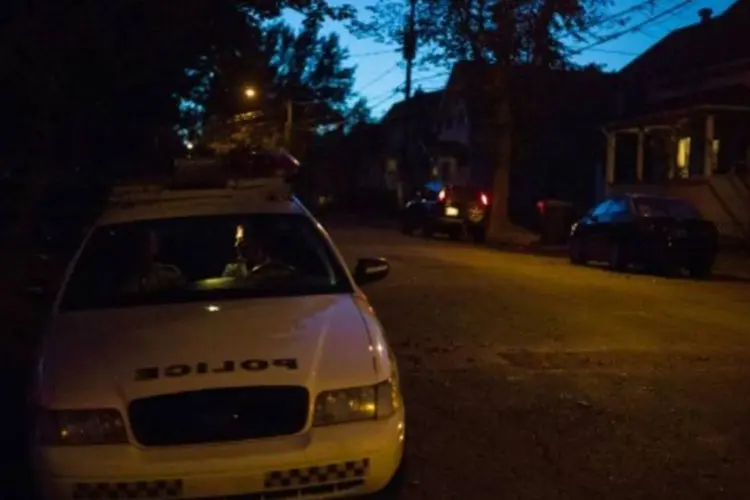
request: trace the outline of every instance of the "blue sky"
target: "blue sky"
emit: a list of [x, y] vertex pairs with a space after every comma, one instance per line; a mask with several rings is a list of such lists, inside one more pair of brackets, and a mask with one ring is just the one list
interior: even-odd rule
[[[404, 81], [404, 70], [396, 66], [401, 58], [397, 47], [378, 44], [370, 40], [360, 40], [353, 36], [339, 23], [328, 22], [323, 30], [338, 33], [344, 46], [348, 47], [351, 55], [350, 63], [356, 66], [356, 79], [355, 90], [368, 99], [375, 117], [380, 117], [393, 103], [403, 98], [402, 94], [394, 94], [394, 89]], [[591, 63], [604, 64], [608, 70], [617, 70], [673, 30], [699, 21], [698, 10], [705, 7], [713, 8], [714, 16], [724, 11], [734, 0], [694, 0], [672, 13], [625, 35], [582, 52], [574, 61], [582, 64]], [[441, 89], [447, 78], [445, 69], [417, 69], [414, 75], [415, 87], [421, 86], [425, 90]], [[634, 26], [671, 7], [680, 5], [686, 0], [654, 0], [655, 10], [640, 10], [633, 13], [627, 26]], [[347, 3], [354, 6], [363, 13], [366, 6], [374, 4], [377, 0], [330, 0], [329, 4], [336, 5]], [[643, 0], [614, 0], [616, 4], [610, 9], [613, 14], [643, 2]], [[300, 17], [292, 12], [285, 17], [293, 24], [297, 24]]]

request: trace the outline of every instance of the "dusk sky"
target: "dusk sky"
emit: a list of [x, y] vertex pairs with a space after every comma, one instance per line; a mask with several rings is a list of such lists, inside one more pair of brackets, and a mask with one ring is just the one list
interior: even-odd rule
[[[379, 117], [394, 103], [404, 96], [400, 93], [394, 95], [394, 89], [404, 81], [404, 70], [397, 65], [401, 57], [397, 46], [385, 46], [369, 40], [360, 40], [350, 34], [340, 23], [328, 22], [324, 30], [339, 32], [343, 45], [349, 48], [351, 56], [349, 61], [357, 66], [355, 90], [368, 99], [368, 103], [373, 107], [374, 116]], [[585, 51], [574, 59], [579, 63], [600, 63], [610, 70], [617, 70], [671, 31], [698, 22], [698, 10], [705, 7], [713, 9], [714, 15], [721, 14], [734, 0], [694, 0], [678, 10], [647, 25], [638, 30]], [[415, 88], [421, 87], [425, 90], [436, 90], [443, 86], [447, 78], [446, 69], [417, 69], [414, 74]], [[655, 0], [654, 10], [643, 9], [632, 13], [628, 26], [635, 26], [647, 20], [655, 14], [681, 4], [685, 0]], [[366, 6], [375, 4], [377, 0], [331, 0], [329, 4], [336, 5], [348, 3], [364, 14]], [[615, 0], [615, 5], [610, 9], [613, 14], [643, 3], [643, 0]], [[285, 17], [295, 25], [301, 18], [292, 12]], [[608, 31], [599, 35], [608, 35]]]

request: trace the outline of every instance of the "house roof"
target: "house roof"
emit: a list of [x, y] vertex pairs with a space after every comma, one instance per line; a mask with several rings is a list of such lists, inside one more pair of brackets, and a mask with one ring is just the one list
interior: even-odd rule
[[[516, 117], [533, 116], [529, 111], [533, 108], [542, 107], [559, 110], [568, 105], [577, 113], [584, 108], [597, 108], [600, 113], [613, 98], [616, 76], [611, 73], [604, 73], [596, 69], [551, 70], [528, 65], [510, 67], [510, 90], [513, 95], [512, 103], [517, 109]], [[496, 84], [493, 80], [493, 66], [486, 63], [463, 61], [455, 64], [446, 89], [446, 103], [452, 95], [459, 95], [465, 106], [471, 123], [481, 125], [495, 119], [493, 115], [493, 106], [488, 102], [486, 90], [491, 89], [494, 95]]]
[[[426, 92], [418, 90], [413, 94], [411, 102], [415, 116], [422, 117], [434, 116], [436, 113], [442, 99], [443, 91], [438, 91]], [[403, 99], [391, 106], [382, 119], [382, 123], [390, 122], [403, 119], [405, 115], [406, 103]]]
[[723, 13], [689, 26], [673, 31], [663, 38], [621, 70], [621, 74], [625, 76], [635, 75], [649, 77], [664, 77], [750, 58], [750, 32], [747, 27], [750, 23], [750, 0], [738, 0]]

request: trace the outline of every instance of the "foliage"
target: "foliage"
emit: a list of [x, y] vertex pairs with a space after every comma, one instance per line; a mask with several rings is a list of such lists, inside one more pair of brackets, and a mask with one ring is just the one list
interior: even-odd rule
[[[565, 41], [574, 42], [595, 37], [594, 27], [607, 25], [606, 8], [612, 4], [612, 0], [416, 0], [415, 28], [418, 42], [417, 63], [424, 66], [446, 66], [460, 60], [476, 60], [505, 63], [533, 63], [550, 67], [562, 65], [568, 61], [569, 49]], [[402, 43], [408, 3], [395, 0], [381, 0], [369, 9], [367, 20], [354, 20], [350, 23], [352, 31], [359, 36], [370, 37], [384, 43]]]
[[[347, 53], [341, 46], [337, 34], [321, 35], [319, 25], [307, 23], [298, 33], [281, 21], [264, 27], [261, 43], [257, 45], [257, 52], [237, 53], [235, 57], [224, 59], [217, 67], [205, 102], [206, 114], [222, 124], [241, 113], [252, 111], [256, 118], [228, 126], [234, 136], [230, 141], [257, 145], [278, 138], [285, 116], [287, 103], [292, 102], [294, 136], [298, 138], [308, 135], [320, 127], [341, 122], [347, 112], [347, 103], [351, 95], [354, 77], [354, 68], [345, 65]], [[244, 88], [252, 88], [257, 94], [249, 100], [243, 93]], [[226, 136], [226, 125], [219, 134]]]
[[345, 17], [350, 9], [333, 9], [322, 0], [197, 0], [190, 2], [131, 0], [111, 0], [104, 2], [93, 0], [37, 0], [33, 9], [24, 7], [22, 2], [11, 3], [0, 22], [0, 100], [7, 115], [18, 117], [13, 123], [4, 123], [1, 131], [5, 139], [0, 154], [48, 163], [53, 156], [56, 165], [86, 163], [114, 156], [139, 158], [153, 149], [158, 137], [171, 134], [173, 125], [179, 118], [179, 97], [192, 95], [197, 84], [203, 83], [220, 62], [240, 50], [250, 51], [261, 42], [263, 22], [279, 16], [283, 8], [293, 8], [307, 14], [307, 26], [317, 26], [326, 16]]

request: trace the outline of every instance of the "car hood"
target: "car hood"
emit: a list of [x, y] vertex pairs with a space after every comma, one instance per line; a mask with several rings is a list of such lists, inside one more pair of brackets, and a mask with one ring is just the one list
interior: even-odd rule
[[66, 313], [56, 317], [43, 345], [40, 361], [36, 397], [37, 403], [53, 408], [121, 407], [134, 399], [154, 395], [218, 387], [265, 385], [303, 385], [314, 391], [371, 384], [379, 381], [379, 366], [360, 307], [366, 307], [351, 295], [322, 295], [304, 297], [223, 301], [215, 304], [193, 303]]

